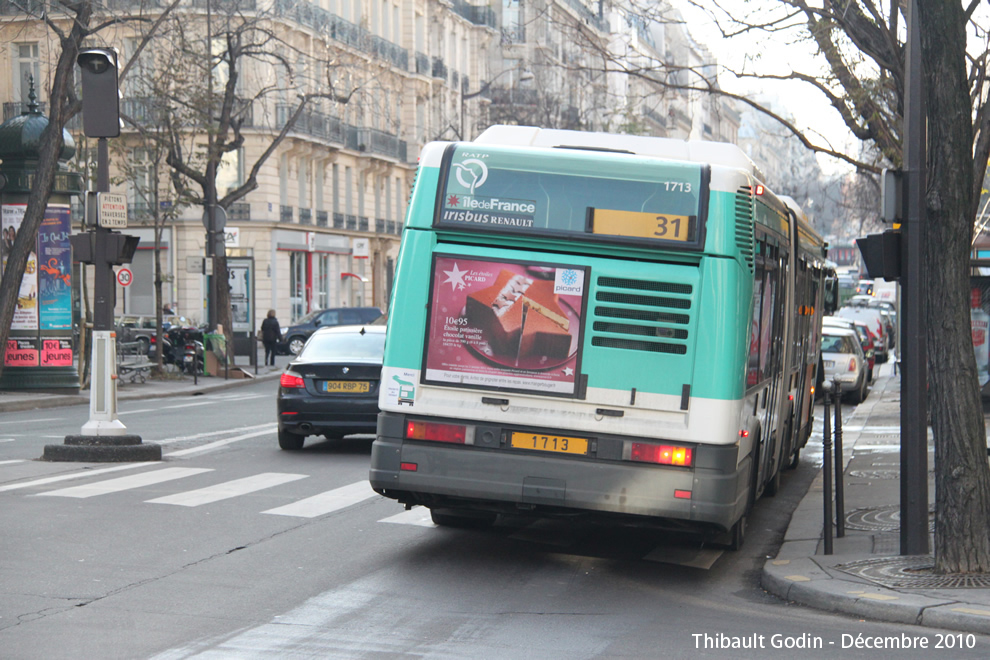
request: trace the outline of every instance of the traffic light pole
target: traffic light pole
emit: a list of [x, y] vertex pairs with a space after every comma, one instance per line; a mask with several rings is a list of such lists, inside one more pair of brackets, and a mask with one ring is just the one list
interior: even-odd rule
[[905, 213], [902, 246], [902, 351], [901, 355], [902, 381], [900, 408], [901, 433], [900, 518], [900, 551], [902, 555], [927, 555], [929, 550], [928, 489], [927, 460], [928, 455], [926, 301], [923, 285], [926, 280], [925, 218], [926, 156], [925, 107], [917, 0], [910, 0], [907, 18], [906, 70], [906, 93], [904, 113], [904, 172], [903, 201]]
[[[116, 52], [108, 49], [88, 49], [80, 53], [78, 60], [82, 73], [84, 134], [98, 138], [97, 161], [97, 203], [87, 208], [89, 229], [86, 233], [69, 237], [79, 262], [94, 264], [94, 327], [92, 345], [92, 373], [90, 381], [90, 418], [82, 427], [81, 434], [66, 436], [63, 445], [46, 445], [43, 456], [45, 460], [62, 461], [112, 462], [161, 460], [161, 446], [154, 444], [143, 444], [140, 436], [130, 434], [117, 416], [117, 394], [116, 347], [114, 327], [115, 287], [114, 265], [130, 261], [138, 238], [124, 236], [103, 226], [103, 208], [99, 199], [100, 194], [109, 192], [109, 152], [107, 138], [119, 136], [119, 118]], [[122, 226], [126, 226], [126, 207], [122, 200], [114, 200], [108, 194], [107, 199], [111, 210], [121, 215]]]

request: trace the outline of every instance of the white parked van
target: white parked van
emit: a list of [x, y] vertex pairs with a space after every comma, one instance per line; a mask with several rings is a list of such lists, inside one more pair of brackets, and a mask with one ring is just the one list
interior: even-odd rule
[[875, 307], [859, 306], [847, 306], [839, 309], [834, 315], [865, 322], [877, 338], [875, 353], [876, 353], [876, 362], [881, 363], [887, 362], [891, 345], [887, 326], [881, 309]]

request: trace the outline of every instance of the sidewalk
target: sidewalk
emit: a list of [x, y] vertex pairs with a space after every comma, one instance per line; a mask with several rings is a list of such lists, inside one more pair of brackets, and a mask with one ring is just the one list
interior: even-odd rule
[[[778, 556], [765, 562], [762, 575], [763, 588], [779, 597], [811, 607], [871, 619], [990, 635], [990, 574], [966, 576], [943, 576], [932, 574], [933, 556], [903, 556], [899, 555], [900, 463], [900, 378], [889, 363], [883, 366], [866, 401], [847, 419], [842, 418], [845, 497], [845, 537], [833, 539], [833, 555], [823, 554], [823, 476], [821, 471], [794, 513]], [[928, 459], [930, 515], [934, 524], [934, 452], [930, 442]], [[803, 454], [821, 453], [821, 419], [816, 420], [817, 430]]]
[[[237, 359], [239, 367], [249, 374], [249, 378], [229, 378], [199, 375], [195, 380], [192, 376], [184, 375], [161, 379], [148, 377], [144, 383], [138, 382], [133, 383], [123, 377], [118, 381], [117, 402], [192, 395], [227, 389], [261, 381], [277, 379], [294, 356], [276, 356], [276, 366], [263, 366], [263, 352], [258, 359], [257, 376], [254, 367], [247, 364], [248, 357], [241, 356]], [[0, 413], [78, 405], [90, 405], [90, 391], [86, 390], [78, 394], [46, 394], [28, 391], [20, 392], [0, 392]]]

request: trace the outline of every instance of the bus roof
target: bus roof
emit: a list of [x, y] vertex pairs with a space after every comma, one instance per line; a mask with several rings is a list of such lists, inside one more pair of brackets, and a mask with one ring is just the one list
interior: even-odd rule
[[726, 166], [741, 169], [752, 174], [757, 180], [764, 181], [763, 174], [753, 161], [738, 146], [728, 143], [693, 140], [681, 140], [657, 137], [589, 132], [522, 126], [494, 125], [482, 132], [473, 142], [480, 144], [494, 144], [510, 146], [524, 146], [550, 148], [583, 148], [625, 152], [641, 155]]

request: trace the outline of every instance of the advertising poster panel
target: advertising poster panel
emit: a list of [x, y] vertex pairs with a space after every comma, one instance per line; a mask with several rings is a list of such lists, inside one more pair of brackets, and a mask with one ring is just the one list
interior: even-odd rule
[[439, 255], [435, 257], [431, 289], [428, 343], [424, 360], [424, 382], [438, 384], [529, 392], [561, 396], [577, 396], [580, 367], [580, 351], [588, 271], [585, 267], [554, 264], [492, 261]]
[[35, 367], [39, 366], [39, 351], [37, 345], [37, 341], [33, 339], [11, 339], [6, 342], [7, 343], [4, 359], [4, 363], [5, 367]]
[[971, 305], [971, 320], [972, 340], [976, 359], [978, 379], [981, 389], [986, 389], [990, 381], [990, 277], [984, 276], [972, 276], [971, 281], [970, 297]]
[[71, 329], [72, 323], [71, 295], [71, 251], [69, 239], [71, 228], [69, 207], [49, 206], [42, 221], [38, 237], [38, 295], [40, 319], [40, 329], [45, 330], [64, 330]]
[[[38, 262], [36, 248], [30, 252], [20, 287], [15, 310], [10, 330], [38, 330], [38, 281], [37, 272]], [[4, 250], [4, 267], [6, 267], [6, 260], [26, 211], [26, 204], [5, 204], [0, 215], [0, 231], [2, 231]]]

